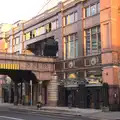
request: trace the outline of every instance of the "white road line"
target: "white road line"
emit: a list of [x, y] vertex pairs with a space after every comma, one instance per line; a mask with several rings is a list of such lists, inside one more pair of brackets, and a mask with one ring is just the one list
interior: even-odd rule
[[4, 116], [0, 116], [0, 118], [2, 118], [14, 120], [23, 120], [25, 119], [21, 119], [12, 117]]

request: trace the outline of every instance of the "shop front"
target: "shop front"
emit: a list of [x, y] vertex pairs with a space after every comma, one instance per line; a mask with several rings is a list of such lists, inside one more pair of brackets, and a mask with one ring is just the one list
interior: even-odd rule
[[59, 85], [58, 104], [60, 106], [67, 106], [83, 108], [90, 108], [99, 109], [103, 106], [108, 106], [108, 85], [106, 84], [101, 83], [101, 80], [99, 78], [95, 77], [91, 76], [93, 77], [82, 79], [66, 79], [61, 81], [64, 81], [62, 85]]

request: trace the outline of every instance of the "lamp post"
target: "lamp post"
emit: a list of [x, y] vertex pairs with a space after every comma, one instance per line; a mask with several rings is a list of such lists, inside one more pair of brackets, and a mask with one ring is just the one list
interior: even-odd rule
[[32, 107], [32, 80], [30, 80], [31, 92], [31, 97], [30, 104]]
[[39, 95], [38, 102], [41, 102], [42, 98], [42, 81], [39, 81]]

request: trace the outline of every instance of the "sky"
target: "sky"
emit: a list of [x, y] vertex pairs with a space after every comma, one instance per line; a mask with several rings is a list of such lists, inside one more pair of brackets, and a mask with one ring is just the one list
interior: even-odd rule
[[37, 15], [38, 15], [39, 12], [43, 12], [44, 10], [49, 8], [50, 7], [54, 6], [59, 2], [62, 0], [51, 0], [51, 2], [41, 11], [40, 11], [43, 6], [50, 0], [1, 0], [0, 3], [1, 4], [0, 9], [0, 23], [8, 23], [12, 24], [17, 21], [20, 20], [28, 20]]

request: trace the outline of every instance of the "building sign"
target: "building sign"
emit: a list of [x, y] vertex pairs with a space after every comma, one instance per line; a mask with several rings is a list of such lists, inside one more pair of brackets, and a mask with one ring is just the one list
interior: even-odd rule
[[66, 79], [64, 82], [64, 87], [78, 87], [79, 83], [78, 80], [74, 79], [68, 80], [70, 79]]
[[0, 69], [5, 69], [18, 70], [19, 68], [19, 64], [0, 64]]
[[70, 88], [74, 87], [78, 87], [78, 83], [77, 76], [75, 73], [70, 73], [72, 74], [68, 74], [68, 78], [65, 80], [64, 81], [64, 87], [68, 87], [66, 88], [70, 87], [68, 88], [72, 87]]
[[76, 79], [77, 77], [75, 73], [72, 73], [68, 75], [68, 79]]
[[100, 77], [95, 77], [94, 75], [90, 75], [92, 76], [86, 78], [87, 85], [88, 84], [101, 84], [102, 81]]

